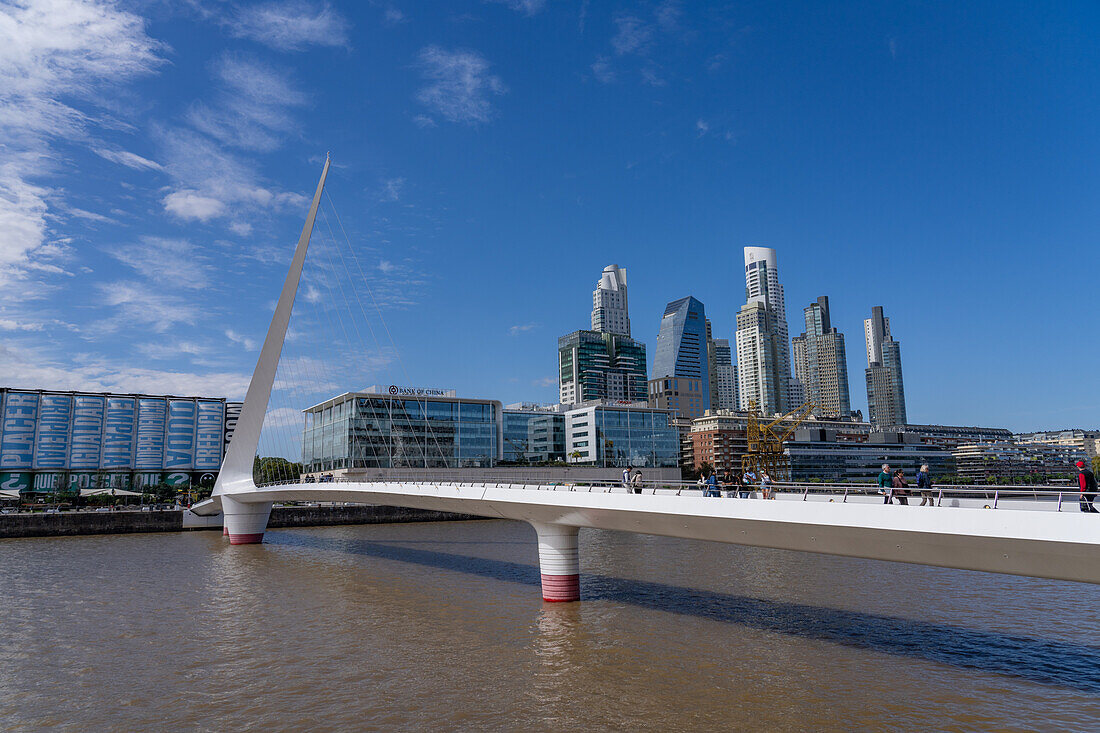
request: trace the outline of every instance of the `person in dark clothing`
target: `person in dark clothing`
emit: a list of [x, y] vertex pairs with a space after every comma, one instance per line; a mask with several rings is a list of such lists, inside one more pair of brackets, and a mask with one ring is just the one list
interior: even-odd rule
[[717, 471], [712, 471], [707, 477], [705, 483], [705, 489], [704, 496], [709, 497], [720, 497], [721, 495], [718, 489]]
[[1080, 501], [1080, 511], [1090, 513], [1100, 513], [1094, 503], [1098, 492], [1096, 479], [1093, 471], [1089, 469], [1084, 461], [1078, 461], [1076, 464], [1078, 468], [1078, 483], [1081, 494]]
[[907, 483], [904, 478], [903, 474], [903, 470], [899, 468], [894, 473], [892, 480], [892, 486], [893, 494], [899, 505], [908, 505], [906, 487], [907, 489]]
[[921, 491], [922, 501], [920, 506], [934, 506], [935, 504], [932, 492], [933, 485], [930, 476], [928, 464], [921, 465], [917, 478], [917, 488]]

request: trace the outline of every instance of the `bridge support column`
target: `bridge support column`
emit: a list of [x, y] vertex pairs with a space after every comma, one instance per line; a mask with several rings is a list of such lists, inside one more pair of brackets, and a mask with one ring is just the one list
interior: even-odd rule
[[561, 525], [530, 522], [537, 532], [542, 588], [544, 601], [555, 602], [568, 602], [580, 600], [578, 534], [578, 528]]
[[226, 496], [222, 496], [223, 522], [223, 534], [228, 536], [232, 545], [261, 543], [265, 532], [272, 506], [272, 502], [244, 502]]

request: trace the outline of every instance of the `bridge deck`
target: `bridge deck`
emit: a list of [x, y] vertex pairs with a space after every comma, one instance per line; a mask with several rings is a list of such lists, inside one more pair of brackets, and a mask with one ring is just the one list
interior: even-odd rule
[[[697, 491], [651, 490], [639, 495], [580, 486], [463, 484], [449, 483], [342, 482], [338, 483], [304, 483], [262, 487], [231, 495], [240, 502], [299, 501], [334, 501], [385, 504], [577, 527], [589, 527], [793, 550], [1096, 583], [1100, 581], [1100, 516], [1057, 510], [1054, 501], [1005, 500], [996, 510], [982, 508], [990, 503], [986, 499], [951, 498], [957, 506], [930, 507], [886, 505], [874, 496], [808, 495], [781, 493], [778, 501], [767, 501], [702, 497]], [[196, 510], [197, 514], [218, 512], [217, 498]]]

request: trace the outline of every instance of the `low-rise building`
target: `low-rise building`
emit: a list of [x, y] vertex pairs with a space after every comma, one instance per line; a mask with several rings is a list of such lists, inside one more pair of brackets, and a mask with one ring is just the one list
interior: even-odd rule
[[369, 392], [347, 392], [306, 409], [302, 445], [304, 473], [401, 468], [429, 469], [484, 468], [494, 467], [503, 457], [503, 408], [499, 401], [493, 400], [432, 396], [406, 396]]
[[160, 395], [76, 392], [0, 388], [0, 489], [27, 492], [98, 488], [139, 489], [160, 484], [213, 486], [242, 405], [219, 398]]
[[1065, 429], [1067, 430], [1048, 431], [1018, 434], [1014, 436], [1014, 442], [1020, 445], [1028, 445], [1039, 444], [1068, 447], [1080, 451], [1089, 459], [1095, 457], [1100, 443], [1100, 432], [1080, 429]]
[[502, 464], [534, 464], [564, 462], [566, 455], [565, 428], [565, 407], [559, 404], [547, 405], [532, 403], [517, 403], [506, 405], [503, 410], [503, 449]]
[[1010, 479], [1028, 477], [1039, 477], [1063, 475], [1067, 477], [1076, 471], [1075, 462], [1086, 458], [1084, 451], [1074, 445], [1052, 445], [1040, 443], [1027, 443], [1023, 444], [1007, 441], [961, 444], [953, 450], [957, 474], [961, 478], [978, 482], [983, 482], [996, 479]]
[[915, 487], [915, 475], [921, 464], [928, 464], [933, 477], [954, 474], [954, 462], [952, 454], [941, 447], [923, 442], [916, 435], [903, 433], [877, 433], [860, 434], [857, 438], [830, 430], [809, 428], [797, 430], [792, 439], [785, 444], [785, 452], [789, 455], [791, 466], [791, 481], [821, 481], [829, 483], [866, 483], [874, 481], [880, 472], [882, 464], [887, 463], [893, 469], [902, 468], [910, 485]]
[[567, 457], [571, 463], [593, 465], [601, 467], [627, 467], [671, 469], [673, 475], [678, 471], [680, 458], [680, 436], [670, 411], [652, 408], [643, 402], [623, 402], [595, 401], [573, 407], [566, 414], [566, 443]]

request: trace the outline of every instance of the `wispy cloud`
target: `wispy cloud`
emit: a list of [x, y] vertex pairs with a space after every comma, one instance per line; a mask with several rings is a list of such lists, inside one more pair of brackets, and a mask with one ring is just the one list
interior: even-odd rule
[[246, 373], [220, 372], [206, 374], [152, 369], [135, 366], [130, 359], [116, 360], [90, 355], [62, 363], [40, 348], [5, 345], [0, 345], [0, 373], [4, 374], [8, 384], [47, 389], [133, 393], [198, 395], [205, 396], [225, 396], [232, 399], [243, 398], [251, 376]]
[[379, 200], [385, 202], [394, 202], [399, 200], [405, 181], [404, 177], [396, 177], [384, 181], [380, 195]]
[[643, 51], [653, 35], [652, 27], [643, 20], [635, 16], [626, 15], [617, 17], [614, 21], [617, 29], [616, 33], [611, 40], [612, 47], [617, 55], [623, 55]]
[[213, 106], [197, 101], [188, 112], [188, 120], [198, 130], [224, 144], [248, 150], [271, 151], [278, 147], [284, 134], [294, 128], [294, 122], [289, 109], [304, 105], [307, 97], [293, 86], [286, 74], [256, 60], [223, 54], [213, 65], [214, 76], [221, 87]]
[[538, 323], [527, 323], [529, 324], [515, 325], [511, 326], [508, 332], [510, 336], [516, 336], [522, 333], [529, 331], [538, 327]]
[[506, 88], [500, 78], [489, 73], [490, 64], [483, 56], [472, 50], [447, 50], [437, 46], [428, 46], [419, 53], [418, 62], [422, 76], [427, 83], [417, 94], [418, 101], [448, 121], [472, 124], [488, 122], [494, 114], [490, 97], [506, 93]]
[[327, 3], [320, 4], [288, 1], [261, 4], [242, 8], [233, 16], [226, 21], [232, 35], [257, 41], [282, 51], [298, 51], [310, 46], [347, 46], [348, 21]]
[[591, 69], [595, 78], [600, 82], [605, 84], [615, 82], [616, 75], [608, 58], [600, 56], [592, 65]]
[[116, 332], [123, 329], [146, 328], [158, 332], [165, 332], [180, 324], [194, 324], [197, 318], [197, 308], [193, 302], [145, 283], [134, 281], [117, 281], [96, 284], [100, 304], [115, 310], [114, 315], [96, 324], [86, 332], [85, 336], [95, 336], [99, 334]]
[[302, 194], [275, 191], [261, 184], [252, 163], [230, 153], [208, 137], [184, 128], [164, 128], [158, 130], [166, 169], [174, 180], [172, 189], [162, 200], [167, 211], [183, 219], [206, 221], [236, 213], [241, 209], [250, 210], [284, 206], [303, 206], [306, 200]]
[[[647, 15], [620, 13], [614, 17], [615, 34], [609, 39], [613, 56], [620, 59], [619, 63], [626, 64], [630, 56], [646, 59], [639, 72], [642, 82], [650, 86], [661, 87], [667, 84], [666, 76], [655, 62], [648, 58], [659, 39], [682, 32], [680, 21], [682, 14], [680, 3], [675, 0], [665, 0], [654, 9], [651, 17]], [[593, 76], [602, 83], [610, 83], [616, 80], [617, 76], [610, 57], [600, 56], [592, 66]]]
[[210, 349], [203, 345], [188, 341], [171, 340], [167, 342], [155, 343], [144, 342], [137, 345], [138, 352], [147, 357], [159, 361], [178, 360], [183, 356], [201, 356], [209, 353]]
[[241, 346], [248, 351], [254, 351], [257, 347], [257, 342], [253, 339], [246, 337], [231, 329], [227, 329], [225, 332], [225, 336], [233, 343]]
[[85, 141], [90, 128], [106, 116], [101, 105], [107, 102], [107, 92], [137, 76], [150, 73], [161, 64], [160, 44], [146, 34], [143, 19], [110, 5], [73, 0], [55, 0], [49, 3], [22, 3], [6, 6], [0, 16], [0, 138], [4, 143], [4, 158], [0, 165], [0, 257], [0, 284], [26, 277], [32, 270], [60, 269], [48, 263], [64, 250], [51, 241], [47, 220], [51, 201], [62, 200], [62, 194], [35, 180], [53, 171], [54, 159], [51, 148], [55, 141]]
[[95, 148], [93, 152], [108, 160], [136, 170], [146, 170], [163, 171], [163, 166], [156, 162], [131, 152], [117, 149]]
[[545, 6], [545, 0], [486, 0], [486, 2], [497, 4], [502, 4], [514, 10], [524, 13], [529, 16], [536, 14]]
[[551, 387], [559, 384], [557, 377], [552, 376], [548, 376], [532, 380], [532, 385], [538, 387]]
[[155, 286], [169, 286], [173, 289], [201, 289], [208, 286], [207, 270], [196, 248], [185, 240], [147, 236], [141, 238], [140, 242], [115, 248], [109, 252], [117, 260], [147, 279]]

